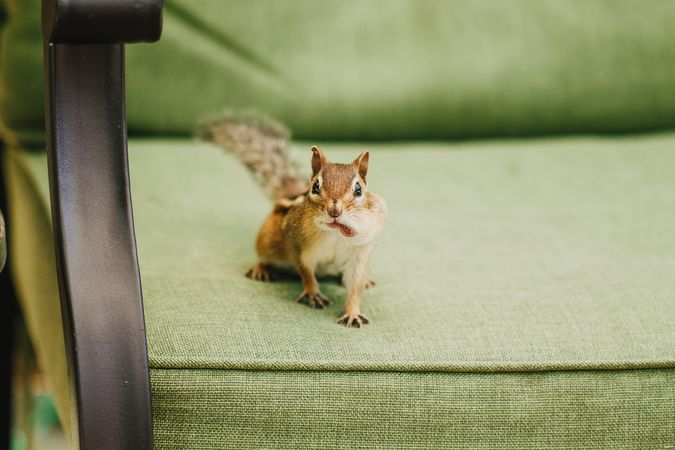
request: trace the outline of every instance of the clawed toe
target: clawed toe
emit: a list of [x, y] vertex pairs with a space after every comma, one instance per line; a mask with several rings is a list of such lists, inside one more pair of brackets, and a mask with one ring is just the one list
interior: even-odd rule
[[368, 318], [361, 314], [348, 314], [346, 313], [338, 319], [337, 324], [343, 324], [348, 327], [352, 327], [353, 326], [359, 328], [363, 325], [368, 324], [369, 322]]
[[322, 309], [327, 306], [328, 306], [330, 302], [329, 299], [320, 292], [312, 292], [314, 293], [303, 292], [297, 300], [298, 303], [306, 304], [311, 307], [317, 309]]

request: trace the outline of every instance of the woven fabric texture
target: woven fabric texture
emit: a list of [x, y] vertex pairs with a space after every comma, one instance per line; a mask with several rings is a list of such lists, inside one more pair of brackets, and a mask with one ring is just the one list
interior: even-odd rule
[[153, 369], [151, 373], [156, 449], [421, 449], [585, 449], [668, 449], [675, 441], [675, 370], [644, 370], [482, 374], [474, 373], [394, 373], [178, 370]]
[[[127, 108], [130, 131], [147, 134], [189, 134], [197, 116], [227, 106], [232, 108], [255, 107], [282, 120], [301, 138], [369, 139], [416, 138], [423, 139], [599, 131], [609, 132], [672, 128], [675, 121], [675, 42], [671, 30], [675, 19], [675, 3], [671, 0], [565, 0], [513, 0], [505, 3], [486, 0], [387, 0], [385, 8], [379, 0], [276, 0], [256, 1], [166, 0], [164, 10], [164, 31], [159, 44], [127, 46]], [[42, 49], [38, 0], [4, 0], [10, 19], [3, 32], [0, 56], [0, 114], [14, 139], [39, 140], [43, 130], [42, 107]]]
[[[323, 282], [323, 290], [334, 300], [328, 309], [317, 311], [294, 302], [302, 289], [296, 280], [267, 284], [246, 279], [243, 274], [255, 261], [253, 243], [257, 228], [270, 207], [248, 173], [233, 158], [214, 147], [184, 140], [132, 140], [130, 157], [132, 185], [151, 365], [157, 367], [268, 369], [505, 371], [604, 368], [675, 367], [675, 304], [673, 300], [675, 264], [675, 158], [673, 134], [629, 139], [581, 139], [462, 144], [426, 144], [372, 145], [368, 186], [389, 201], [390, 219], [376, 249], [370, 272], [379, 285], [365, 293], [362, 310], [374, 323], [358, 331], [336, 326], [345, 290], [334, 282]], [[364, 148], [358, 145], [330, 145], [323, 148], [331, 159], [349, 161]], [[47, 202], [44, 156], [28, 156], [41, 184], [42, 202]], [[310, 151], [298, 145], [297, 155], [307, 161]]]

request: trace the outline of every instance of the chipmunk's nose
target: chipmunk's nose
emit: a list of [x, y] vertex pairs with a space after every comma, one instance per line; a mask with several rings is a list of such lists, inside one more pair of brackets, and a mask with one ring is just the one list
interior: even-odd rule
[[339, 217], [341, 215], [342, 211], [342, 205], [338, 202], [334, 200], [330, 203], [328, 208], [327, 211], [330, 217], [335, 218]]

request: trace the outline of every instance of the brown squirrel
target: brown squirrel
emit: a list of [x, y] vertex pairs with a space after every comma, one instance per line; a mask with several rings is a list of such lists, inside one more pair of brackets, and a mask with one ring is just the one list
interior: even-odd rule
[[201, 137], [234, 153], [255, 175], [266, 193], [274, 202], [273, 210], [262, 223], [255, 242], [259, 262], [245, 274], [254, 280], [271, 281], [275, 270], [293, 270], [300, 275], [304, 289], [297, 301], [315, 308], [324, 308], [330, 300], [320, 291], [316, 276], [340, 276], [347, 291], [344, 314], [338, 319], [338, 323], [357, 327], [370, 322], [358, 309], [364, 289], [375, 284], [368, 277], [368, 266], [375, 238], [382, 229], [387, 215], [387, 206], [382, 198], [368, 190], [367, 179], [369, 152], [364, 150], [351, 164], [332, 163], [318, 147], [313, 145], [311, 161], [312, 175], [308, 183], [301, 180], [287, 158], [290, 134], [282, 125], [268, 118], [252, 113], [239, 114], [227, 113], [202, 123], [199, 133]]

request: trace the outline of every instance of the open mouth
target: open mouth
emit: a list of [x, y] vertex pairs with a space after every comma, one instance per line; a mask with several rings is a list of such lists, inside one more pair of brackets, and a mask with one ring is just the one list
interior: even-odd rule
[[339, 223], [335, 220], [332, 222], [327, 223], [327, 227], [334, 228], [339, 229], [339, 230], [343, 236], [347, 237], [351, 237], [355, 235], [355, 231], [353, 229], [346, 225]]

